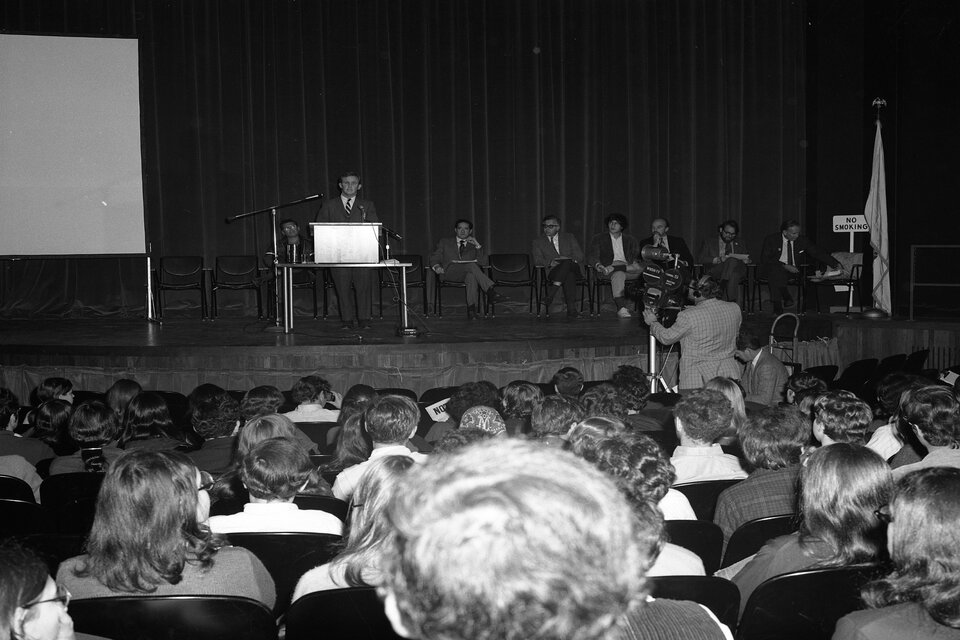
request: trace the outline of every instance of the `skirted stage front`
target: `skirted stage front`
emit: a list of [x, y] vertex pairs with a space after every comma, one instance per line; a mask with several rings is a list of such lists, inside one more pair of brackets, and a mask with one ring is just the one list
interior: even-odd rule
[[[608, 314], [569, 321], [564, 317], [538, 318], [521, 310], [511, 310], [496, 317], [469, 321], [460, 314], [418, 321], [419, 337], [397, 337], [395, 320], [378, 320], [369, 331], [343, 331], [335, 320], [296, 319], [295, 333], [287, 335], [264, 331], [271, 323], [227, 318], [211, 321], [187, 318], [168, 320], [161, 326], [140, 319], [0, 320], [0, 385], [10, 388], [25, 402], [40, 380], [54, 375], [70, 379], [78, 389], [103, 390], [119, 377], [133, 378], [146, 387], [188, 393], [200, 383], [213, 383], [229, 389], [245, 390], [265, 383], [287, 390], [297, 378], [314, 373], [325, 377], [340, 391], [360, 382], [376, 387], [404, 387], [420, 393], [429, 388], [485, 379], [501, 385], [517, 378], [544, 383], [562, 366], [578, 367], [588, 380], [606, 379], [618, 365], [629, 364], [647, 368], [648, 331], [639, 319], [620, 320]], [[878, 321], [847, 319], [839, 315], [805, 315], [801, 319], [796, 353], [782, 356], [806, 367], [832, 363], [842, 367], [857, 359], [931, 348], [927, 367], [945, 367], [960, 362], [958, 323]], [[671, 385], [676, 379], [676, 354], [660, 347], [662, 373]], [[754, 314], [743, 321], [768, 334], [773, 317]], [[792, 322], [780, 322], [778, 344], [792, 346]]]

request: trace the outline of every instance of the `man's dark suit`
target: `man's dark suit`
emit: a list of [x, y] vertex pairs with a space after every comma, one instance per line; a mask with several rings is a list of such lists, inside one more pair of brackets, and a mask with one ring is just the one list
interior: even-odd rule
[[[730, 258], [714, 264], [714, 260], [722, 257], [721, 248], [722, 239], [718, 236], [703, 240], [697, 258], [700, 264], [704, 265], [704, 273], [718, 281], [726, 283], [725, 295], [728, 301], [737, 301], [741, 281], [746, 277], [747, 271], [746, 263], [736, 258]], [[749, 254], [744, 242], [735, 239], [731, 242], [732, 250], [728, 253], [741, 254]]]
[[[342, 322], [351, 322], [358, 318], [362, 321], [369, 321], [372, 317], [372, 301], [371, 297], [372, 281], [372, 270], [364, 268], [330, 268], [337, 292]], [[316, 216], [316, 222], [379, 222], [374, 202], [355, 197], [349, 216], [339, 195], [337, 197], [326, 200]], [[351, 284], [355, 290], [355, 300], [351, 293]]]
[[[539, 236], [532, 241], [531, 251], [535, 266], [544, 268], [546, 277], [548, 282], [561, 282], [568, 314], [575, 315], [576, 311], [576, 284], [577, 278], [583, 275], [582, 263], [585, 259], [584, 254], [573, 234], [560, 231], [557, 235], [559, 247], [559, 253], [551, 238], [544, 235]], [[556, 289], [548, 289], [548, 307], [552, 296]], [[561, 255], [571, 259], [565, 260], [557, 260]]]
[[[782, 310], [782, 303], [788, 282], [796, 275], [785, 269], [780, 259], [783, 248], [784, 237], [782, 231], [766, 236], [763, 241], [758, 272], [759, 277], [767, 279], [769, 283], [770, 299], [774, 306], [775, 311]], [[835, 267], [839, 266], [839, 262], [831, 256], [820, 249], [805, 236], [800, 235], [793, 243], [794, 266], [799, 266], [807, 264], [825, 263]]]
[[[445, 237], [440, 239], [435, 249], [429, 257], [429, 264], [431, 268], [438, 264], [444, 269], [444, 273], [438, 277], [446, 281], [465, 282], [466, 304], [475, 309], [478, 303], [477, 286], [486, 291], [490, 289], [494, 283], [483, 271], [480, 267], [488, 264], [488, 260], [484, 246], [478, 249], [468, 241], [460, 252], [457, 237]], [[474, 260], [477, 262], [455, 262], [459, 260], [466, 261]]]

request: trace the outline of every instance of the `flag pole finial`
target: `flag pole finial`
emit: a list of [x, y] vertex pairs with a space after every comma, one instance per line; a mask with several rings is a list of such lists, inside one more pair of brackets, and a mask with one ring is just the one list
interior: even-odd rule
[[876, 120], [878, 124], [880, 120], [880, 112], [883, 107], [887, 106], [886, 100], [880, 97], [877, 97], [873, 100], [872, 105], [876, 110]]

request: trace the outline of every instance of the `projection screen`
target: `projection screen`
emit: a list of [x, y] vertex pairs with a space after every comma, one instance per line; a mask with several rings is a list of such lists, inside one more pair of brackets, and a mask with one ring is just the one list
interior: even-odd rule
[[139, 83], [137, 41], [128, 39], [0, 34], [0, 256], [55, 256], [145, 254], [146, 242], [141, 162]]

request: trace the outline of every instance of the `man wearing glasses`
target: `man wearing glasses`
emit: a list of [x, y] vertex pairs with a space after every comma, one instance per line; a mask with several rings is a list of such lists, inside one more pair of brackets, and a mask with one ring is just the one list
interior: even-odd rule
[[547, 281], [547, 293], [545, 301], [547, 310], [559, 290], [562, 290], [568, 318], [575, 318], [579, 315], [576, 306], [576, 280], [583, 275], [582, 266], [585, 256], [575, 237], [570, 233], [560, 231], [561, 223], [558, 217], [550, 215], [543, 218], [542, 225], [543, 234], [533, 241], [531, 251], [535, 266], [543, 267]]
[[702, 244], [698, 256], [698, 262], [704, 265], [704, 274], [709, 275], [720, 283], [720, 290], [727, 301], [739, 302], [740, 284], [746, 276], [749, 259], [745, 245], [738, 240], [739, 232], [739, 225], [737, 221], [731, 219], [720, 224], [718, 228], [718, 237], [705, 239]]

